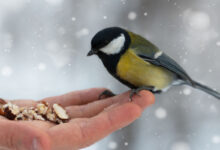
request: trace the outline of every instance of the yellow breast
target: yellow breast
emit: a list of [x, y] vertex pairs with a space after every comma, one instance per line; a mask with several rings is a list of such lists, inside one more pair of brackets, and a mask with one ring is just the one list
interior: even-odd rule
[[137, 87], [146, 86], [153, 86], [160, 90], [167, 87], [173, 80], [173, 74], [169, 71], [168, 70], [158, 66], [152, 64], [145, 61], [139, 57], [130, 49], [121, 57], [121, 58], [117, 66], [117, 75], [122, 79], [129, 82]]

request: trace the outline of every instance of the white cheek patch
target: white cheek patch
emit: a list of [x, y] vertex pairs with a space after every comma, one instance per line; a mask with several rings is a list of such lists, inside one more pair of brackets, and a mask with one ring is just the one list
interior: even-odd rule
[[99, 50], [105, 53], [106, 54], [110, 54], [108, 55], [115, 54], [119, 53], [124, 45], [125, 41], [125, 37], [124, 34], [121, 34], [120, 36], [112, 40], [109, 44]]

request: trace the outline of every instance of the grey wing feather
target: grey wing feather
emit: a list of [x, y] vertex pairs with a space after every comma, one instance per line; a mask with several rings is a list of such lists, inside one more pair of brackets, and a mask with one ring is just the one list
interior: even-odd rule
[[193, 81], [184, 70], [181, 66], [177, 64], [174, 60], [165, 54], [163, 53], [157, 57], [155, 59], [156, 54], [159, 52], [161, 52], [154, 44], [142, 37], [138, 35], [131, 33], [131, 35], [135, 36], [135, 41], [132, 42], [131, 47], [136, 54], [144, 60], [149, 62], [155, 65], [163, 67], [169, 70], [178, 76], [178, 78], [182, 79], [183, 80], [187, 83], [193, 86]]
[[171, 58], [165, 54], [163, 54], [156, 59], [147, 56], [142, 54], [138, 54], [138, 56], [142, 58], [142, 59], [151, 63], [155, 65], [163, 67], [167, 69], [176, 74], [179, 78], [184, 80], [185, 81], [189, 84], [192, 85], [193, 83], [192, 79], [191, 79], [182, 67], [178, 64]]

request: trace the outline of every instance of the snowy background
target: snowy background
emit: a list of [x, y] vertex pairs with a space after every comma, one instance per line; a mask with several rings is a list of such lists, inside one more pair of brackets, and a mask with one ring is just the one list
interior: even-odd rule
[[[193, 78], [210, 86], [220, 91], [220, 84], [219, 80], [220, 68], [219, 58], [220, 56], [220, 20], [219, 16], [220, 4], [220, 0], [132, 0], [36, 0], [0, 0], [0, 96], [3, 98], [14, 99], [23, 98], [40, 99], [49, 96], [62, 94], [70, 91], [94, 87], [108, 87], [118, 94], [128, 89], [111, 77], [104, 68], [101, 62], [95, 57], [86, 57], [87, 52], [90, 50], [90, 40], [96, 32], [103, 28], [111, 26], [121, 26], [140, 34], [147, 38], [182, 65]], [[156, 95], [156, 103], [145, 111], [140, 119], [126, 128], [120, 130], [89, 148], [89, 150], [147, 150], [220, 150], [220, 102], [214, 98], [202, 92], [184, 86], [173, 88], [168, 92], [161, 95]]]

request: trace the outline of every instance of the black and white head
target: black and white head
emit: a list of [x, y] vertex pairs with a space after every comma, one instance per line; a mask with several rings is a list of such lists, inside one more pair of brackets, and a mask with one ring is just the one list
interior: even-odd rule
[[91, 50], [88, 54], [88, 56], [90, 56], [94, 54], [98, 55], [100, 57], [103, 55], [111, 56], [114, 55], [119, 55], [123, 53], [128, 47], [130, 43], [130, 39], [129, 35], [127, 31], [121, 28], [117, 27], [110, 27], [112, 28], [107, 28], [100, 31], [94, 36], [91, 42]]

